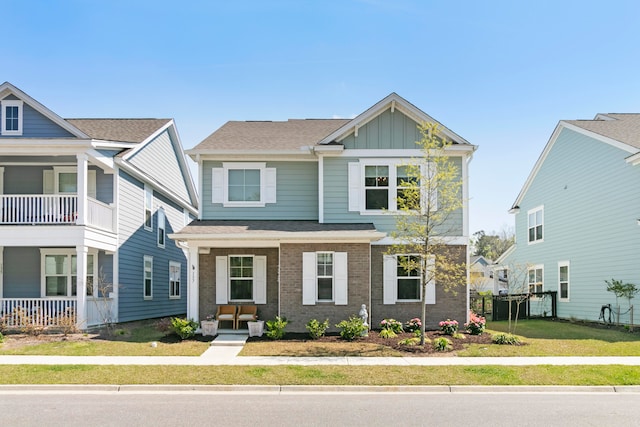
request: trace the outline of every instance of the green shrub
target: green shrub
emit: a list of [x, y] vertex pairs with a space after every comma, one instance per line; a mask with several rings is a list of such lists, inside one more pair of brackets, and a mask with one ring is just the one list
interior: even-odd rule
[[463, 340], [467, 338], [466, 337], [464, 334], [460, 333], [455, 333], [453, 336], [454, 339], [459, 339]]
[[397, 334], [398, 333], [400, 333], [404, 332], [402, 323], [394, 319], [384, 319], [380, 322], [380, 326], [382, 330], [390, 330]]
[[175, 317], [171, 319], [171, 326], [173, 331], [183, 340], [191, 338], [194, 336], [198, 327], [198, 323], [191, 319]]
[[420, 342], [420, 338], [418, 337], [411, 337], [413, 338], [408, 338], [400, 340], [398, 343], [399, 345], [404, 346], [415, 346], [419, 344]]
[[316, 319], [312, 319], [306, 324], [306, 328], [309, 332], [309, 336], [313, 339], [317, 339], [325, 335], [325, 333], [329, 326], [329, 322], [328, 319], [321, 323]]
[[448, 338], [444, 337], [439, 337], [434, 340], [433, 345], [433, 349], [440, 352], [447, 352], [452, 350], [452, 344], [450, 340]]
[[381, 338], [385, 338], [385, 339], [398, 337], [397, 336], [397, 334], [391, 329], [382, 329], [379, 334]]
[[334, 326], [340, 329], [340, 336], [344, 339], [350, 341], [363, 335], [368, 331], [368, 327], [365, 325], [360, 317], [352, 316], [348, 320], [344, 320]]
[[438, 322], [441, 330], [444, 334], [452, 336], [456, 334], [458, 331], [459, 325], [458, 321], [448, 319], [445, 321]]
[[516, 336], [511, 334], [505, 333], [499, 333], [492, 336], [492, 342], [496, 344], [503, 345], [517, 345], [521, 344], [521, 340]]
[[289, 323], [286, 317], [276, 316], [274, 320], [269, 320], [266, 322], [267, 328], [266, 334], [269, 339], [278, 340], [283, 338], [285, 334], [285, 326]]
[[411, 319], [406, 323], [405, 328], [408, 332], [411, 332], [420, 331], [422, 324], [421, 319], [416, 317]]

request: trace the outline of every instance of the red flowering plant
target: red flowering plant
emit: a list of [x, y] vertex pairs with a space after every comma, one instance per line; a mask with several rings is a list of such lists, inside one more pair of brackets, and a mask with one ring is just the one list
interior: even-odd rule
[[446, 319], [448, 320], [439, 322], [439, 325], [442, 332], [447, 335], [453, 336], [457, 333], [459, 328], [459, 324], [458, 321], [454, 320]]
[[472, 335], [481, 335], [485, 331], [486, 323], [486, 318], [476, 314], [472, 311], [470, 311], [469, 316], [469, 321], [464, 325], [468, 333]]
[[407, 331], [412, 332], [419, 331], [422, 325], [421, 319], [416, 317], [411, 319], [405, 324], [405, 328]]

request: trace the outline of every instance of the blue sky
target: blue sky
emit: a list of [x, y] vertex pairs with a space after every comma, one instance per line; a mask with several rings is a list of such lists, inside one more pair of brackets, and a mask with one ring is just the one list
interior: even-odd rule
[[634, 1], [458, 1], [407, 0], [243, 1], [97, 1], [3, 0], [3, 58], [0, 68], [0, 80], [12, 83], [63, 117], [174, 117], [185, 149], [192, 147], [228, 120], [285, 120], [289, 118], [353, 117], [394, 91], [478, 147], [470, 168], [470, 231], [491, 231], [513, 226], [513, 217], [507, 213], [559, 119], [590, 119], [600, 112], [640, 112], [640, 2]]

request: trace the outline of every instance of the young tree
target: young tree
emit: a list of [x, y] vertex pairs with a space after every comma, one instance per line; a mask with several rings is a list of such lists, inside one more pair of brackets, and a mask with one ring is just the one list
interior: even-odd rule
[[456, 262], [460, 257], [452, 247], [447, 244], [447, 237], [461, 234], [460, 224], [453, 217], [462, 210], [464, 203], [462, 196], [462, 180], [461, 171], [448, 156], [447, 151], [452, 143], [439, 134], [439, 125], [432, 123], [424, 123], [419, 126], [422, 139], [417, 142], [422, 152], [422, 157], [414, 159], [401, 167], [398, 172], [398, 190], [396, 199], [398, 211], [395, 222], [396, 230], [390, 233], [395, 242], [388, 251], [388, 255], [397, 255], [398, 267], [413, 275], [418, 275], [421, 291], [422, 320], [421, 345], [425, 345], [424, 331], [426, 323], [426, 293], [428, 283], [434, 282], [448, 291], [455, 292], [454, 288], [466, 282], [466, 262]]

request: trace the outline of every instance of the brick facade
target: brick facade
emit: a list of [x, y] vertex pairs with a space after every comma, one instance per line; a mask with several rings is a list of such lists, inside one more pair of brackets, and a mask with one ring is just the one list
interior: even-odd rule
[[[414, 317], [421, 317], [421, 303], [411, 302], [401, 302], [391, 305], [383, 305], [383, 256], [390, 246], [372, 246], [372, 267], [371, 272], [372, 280], [372, 301], [370, 311], [370, 321], [372, 328], [378, 328], [381, 320], [385, 318], [393, 318], [404, 323]], [[467, 311], [467, 292], [466, 287], [460, 286], [447, 292], [436, 283], [436, 305], [426, 305], [426, 312], [427, 320], [425, 325], [427, 329], [437, 329], [440, 320], [453, 319], [458, 320], [461, 325], [466, 321]], [[466, 246], [451, 246], [452, 255], [456, 257], [455, 262], [460, 263], [466, 263]]]
[[259, 319], [264, 320], [272, 319], [277, 315], [278, 305], [278, 267], [279, 261], [277, 248], [260, 248], [224, 249], [212, 248], [209, 254], [199, 254], [199, 311], [200, 319], [204, 319], [209, 314], [215, 314], [217, 310], [216, 297], [216, 279], [215, 262], [216, 256], [241, 255], [263, 255], [267, 257], [267, 305], [258, 305], [258, 315]]

